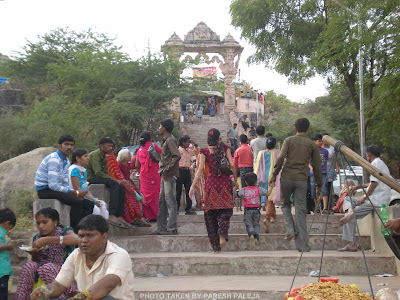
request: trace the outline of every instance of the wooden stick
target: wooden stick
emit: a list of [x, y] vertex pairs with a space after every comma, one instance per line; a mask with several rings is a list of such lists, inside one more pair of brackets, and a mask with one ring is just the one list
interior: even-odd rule
[[380, 180], [386, 184], [393, 189], [400, 193], [400, 184], [392, 177], [388, 174], [382, 172], [356, 153], [346, 146], [340, 141], [336, 140], [329, 136], [325, 135], [323, 138], [324, 142], [334, 146], [336, 151], [339, 151], [360, 165], [372, 175]]

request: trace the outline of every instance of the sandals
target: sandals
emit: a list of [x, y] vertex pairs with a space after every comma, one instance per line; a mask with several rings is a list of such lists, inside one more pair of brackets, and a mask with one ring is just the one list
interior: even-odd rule
[[358, 251], [358, 247], [354, 248], [353, 248], [348, 245], [346, 245], [346, 246], [337, 250], [339, 252], [356, 252]]
[[135, 228], [133, 227], [129, 227], [125, 224], [119, 220], [115, 222], [113, 221], [108, 221], [109, 224], [116, 227], [124, 229]]
[[158, 230], [154, 232], [149, 235], [178, 235], [178, 231], [176, 230], [160, 231], [158, 231]]
[[159, 232], [158, 230], [156, 231], [149, 234], [151, 235], [163, 235], [163, 232]]
[[138, 219], [134, 220], [131, 224], [131, 225], [135, 225], [139, 227], [149, 227], [153, 226], [142, 219]]
[[289, 241], [291, 241], [294, 237], [295, 239], [295, 234], [288, 234], [284, 239], [284, 240]]
[[268, 220], [266, 219], [263, 220], [264, 227], [264, 231], [265, 233], [269, 233], [268, 222]]

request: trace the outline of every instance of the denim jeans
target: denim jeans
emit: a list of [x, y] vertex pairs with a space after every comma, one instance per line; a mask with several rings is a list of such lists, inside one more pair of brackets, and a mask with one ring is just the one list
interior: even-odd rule
[[[172, 176], [166, 180], [162, 177], [161, 184], [159, 200], [159, 210], [157, 218], [157, 223], [158, 231], [161, 232], [168, 230], [177, 230], [177, 218], [178, 210], [177, 212], [176, 191], [176, 177]], [[167, 222], [167, 217], [168, 219], [168, 225]]]
[[248, 209], [250, 208], [245, 208], [244, 211], [244, 224], [245, 222], [247, 232], [249, 237], [253, 235], [258, 241], [259, 238], [260, 222], [260, 218], [261, 214], [259, 208], [254, 208]]
[[9, 275], [4, 275], [4, 276], [0, 278], [0, 300], [7, 300], [8, 294], [8, 287]]
[[242, 188], [246, 187], [248, 185], [245, 182], [244, 178], [247, 173], [252, 172], [253, 172], [253, 167], [245, 167], [243, 168], [239, 168], [239, 171], [241, 180]]

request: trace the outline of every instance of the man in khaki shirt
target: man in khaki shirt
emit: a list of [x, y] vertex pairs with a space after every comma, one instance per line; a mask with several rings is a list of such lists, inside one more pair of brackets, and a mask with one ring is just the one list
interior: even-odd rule
[[[307, 169], [311, 158], [317, 189], [317, 195], [320, 194], [320, 190], [322, 183], [321, 160], [318, 148], [314, 142], [307, 137], [310, 129], [310, 124], [307, 118], [300, 118], [295, 121], [295, 129], [296, 135], [285, 139], [278, 158], [274, 167], [273, 175], [270, 180], [270, 186], [274, 186], [276, 178], [282, 168], [280, 190], [281, 188], [281, 207], [284, 217], [287, 234], [285, 240], [291, 241], [294, 237], [297, 251], [309, 252], [308, 238], [306, 220], [306, 204], [307, 182]], [[294, 198], [296, 225], [294, 221], [291, 211], [291, 194], [295, 195]]]
[[[62, 267], [54, 282], [47, 286], [48, 290], [54, 290], [49, 296], [54, 298], [59, 296], [76, 280], [81, 299], [111, 299], [134, 300], [134, 291], [133, 286], [134, 276], [132, 270], [132, 263], [127, 251], [108, 241], [108, 222], [101, 215], [89, 215], [81, 220], [78, 225], [78, 244], [79, 248], [74, 250], [69, 256]], [[41, 288], [36, 288], [29, 297], [34, 300], [42, 296]]]
[[152, 235], [178, 235], [177, 226], [177, 217], [176, 186], [176, 180], [179, 175], [179, 163], [181, 156], [178, 147], [177, 139], [172, 134], [174, 124], [171, 119], [165, 119], [160, 122], [159, 132], [163, 137], [162, 151], [159, 166], [159, 173], [162, 178], [159, 199], [159, 211], [157, 217], [157, 230]]

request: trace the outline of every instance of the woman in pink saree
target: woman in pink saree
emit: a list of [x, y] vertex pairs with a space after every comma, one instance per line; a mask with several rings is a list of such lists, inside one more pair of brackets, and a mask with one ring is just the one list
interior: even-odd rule
[[[158, 203], [160, 191], [161, 178], [158, 172], [159, 168], [158, 162], [155, 162], [150, 156], [148, 152], [149, 147], [152, 145], [150, 132], [146, 131], [141, 133], [139, 142], [140, 146], [136, 153], [136, 169], [140, 174], [140, 189], [144, 196], [146, 202], [143, 206], [143, 213], [145, 218], [150, 221], [156, 221], [159, 208]], [[162, 150], [154, 143], [155, 150], [160, 154]]]

